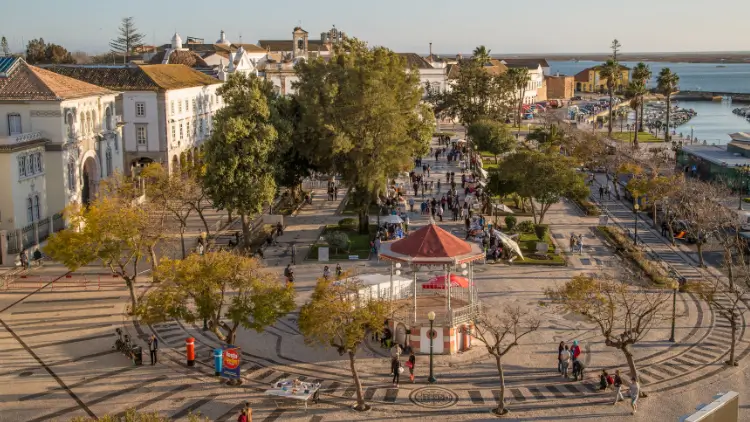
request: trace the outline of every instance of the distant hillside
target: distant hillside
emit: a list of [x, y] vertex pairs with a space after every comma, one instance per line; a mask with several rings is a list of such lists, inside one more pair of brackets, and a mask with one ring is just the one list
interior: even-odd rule
[[[673, 62], [702, 63], [750, 63], [750, 52], [744, 51], [740, 52], [680, 52], [638, 53], [622, 53], [618, 54], [618, 59], [622, 61], [650, 61]], [[546, 53], [534, 54], [520, 53], [518, 54], [493, 54], [493, 56], [501, 58], [509, 58], [542, 57], [548, 60], [560, 61], [573, 60], [580, 60], [603, 61], [609, 58], [611, 53]], [[456, 54], [439, 55], [445, 57], [455, 57]]]

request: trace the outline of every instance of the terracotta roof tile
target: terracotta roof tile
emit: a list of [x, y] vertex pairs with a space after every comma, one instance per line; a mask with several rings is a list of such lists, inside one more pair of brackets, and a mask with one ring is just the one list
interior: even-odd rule
[[57, 66], [49, 67], [50, 71], [81, 80], [90, 83], [121, 91], [159, 91], [209, 85], [221, 83], [220, 81], [205, 74], [184, 65], [177, 65], [169, 64], [167, 65], [113, 66]]
[[405, 59], [406, 63], [409, 68], [415, 67], [419, 69], [433, 69], [432, 65], [424, 58], [419, 55], [415, 53], [396, 53], [400, 56]]
[[409, 234], [407, 238], [394, 242], [391, 247], [391, 251], [415, 258], [435, 257], [433, 258], [457, 257], [471, 252], [471, 246], [465, 241], [453, 235], [435, 224], [430, 224]]
[[102, 87], [65, 76], [27, 64], [23, 59], [22, 58], [6, 77], [0, 77], [0, 99], [6, 100], [57, 101], [99, 95], [115, 94], [115, 92]]
[[218, 84], [223, 83], [217, 79], [195, 70], [183, 65], [170, 65], [144, 65], [140, 67], [159, 88], [166, 90]]
[[[176, 50], [171, 52], [168, 63], [166, 64], [180, 64], [192, 67], [208, 67], [207, 63], [203, 60], [199, 54], [193, 51], [184, 51]], [[149, 64], [161, 64], [163, 63], [166, 52], [158, 52], [149, 62]]]

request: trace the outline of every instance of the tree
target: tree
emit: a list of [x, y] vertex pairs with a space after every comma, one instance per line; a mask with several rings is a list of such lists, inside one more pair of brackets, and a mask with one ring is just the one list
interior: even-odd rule
[[483, 66], [492, 59], [490, 55], [491, 50], [487, 49], [484, 45], [480, 45], [473, 50], [473, 59], [477, 61], [481, 66]]
[[293, 286], [282, 284], [277, 275], [265, 270], [255, 258], [238, 256], [230, 252], [220, 251], [203, 254], [192, 254], [183, 260], [162, 260], [154, 276], [159, 282], [156, 288], [145, 295], [137, 309], [137, 315], [144, 322], [150, 324], [176, 318], [191, 323], [205, 318], [209, 329], [220, 340], [231, 346], [236, 344], [237, 329], [241, 327], [259, 332], [272, 325], [282, 316], [295, 309]]
[[505, 415], [508, 411], [505, 407], [505, 379], [502, 358], [518, 345], [520, 339], [540, 328], [540, 320], [530, 316], [528, 311], [524, 311], [518, 306], [506, 305], [502, 313], [490, 311], [485, 309], [479, 314], [475, 321], [475, 338], [485, 346], [489, 354], [495, 358], [500, 384], [500, 393], [498, 399], [498, 407], [493, 411], [498, 415]]
[[540, 146], [551, 147], [559, 147], [564, 145], [566, 140], [566, 135], [559, 125], [550, 125], [548, 128], [540, 127], [533, 129], [526, 137], [527, 140], [536, 141]]
[[51, 43], [47, 44], [42, 38], [31, 40], [28, 42], [26, 52], [26, 61], [30, 64], [74, 64], [75, 60], [69, 52], [63, 47], [59, 45]]
[[671, 138], [670, 127], [671, 105], [671, 99], [673, 94], [678, 91], [679, 76], [671, 71], [668, 67], [662, 68], [657, 78], [657, 90], [666, 97], [666, 114], [665, 137], [665, 142], [669, 142]]
[[561, 197], [567, 197], [571, 199], [582, 199], [589, 195], [589, 191], [584, 182], [582, 174], [574, 170], [576, 166], [572, 159], [556, 154], [550, 154], [534, 151], [524, 150], [515, 153], [507, 157], [498, 167], [498, 173], [502, 179], [514, 182], [518, 193], [522, 197], [529, 198], [535, 223], [542, 224], [546, 213], [553, 204], [559, 202]]
[[618, 39], [614, 39], [611, 44], [611, 49], [613, 53], [612, 55], [612, 59], [616, 62], [617, 62], [617, 55], [620, 50], [622, 46]]
[[618, 80], [620, 79], [620, 64], [614, 60], [607, 60], [604, 64], [599, 67], [599, 77], [606, 80], [606, 85], [609, 98], [608, 119], [608, 136], [612, 137], [613, 111], [613, 106], [614, 90]]
[[359, 212], [359, 232], [367, 233], [369, 229], [368, 208], [379, 193], [385, 190], [388, 179], [401, 172], [408, 171], [413, 165], [412, 158], [428, 150], [434, 127], [434, 114], [427, 104], [421, 104], [422, 92], [417, 71], [407, 69], [403, 58], [383, 47], [368, 48], [364, 42], [349, 38], [336, 47], [330, 60], [312, 60], [299, 63], [296, 68], [299, 80], [295, 84], [301, 115], [300, 129], [309, 142], [301, 147], [308, 158], [322, 171], [340, 174], [344, 183], [355, 190], [349, 200]]
[[226, 106], [217, 112], [214, 121], [215, 128], [210, 139], [205, 143], [204, 154], [205, 172], [203, 176], [203, 187], [216, 208], [235, 211], [241, 216], [245, 247], [249, 249], [251, 240], [248, 216], [262, 212], [264, 203], [272, 203], [276, 188], [272, 168], [274, 145], [277, 138], [277, 133], [270, 120], [271, 116], [266, 92], [270, 92], [269, 82], [260, 79], [256, 76], [235, 72], [217, 92], [224, 100]]
[[516, 139], [511, 133], [507, 125], [490, 119], [481, 119], [471, 124], [467, 130], [467, 134], [475, 144], [477, 149], [488, 152], [494, 155], [496, 163], [498, 163], [498, 156], [505, 153], [512, 151], [516, 145]]
[[115, 275], [120, 277], [125, 281], [130, 293], [132, 311], [136, 310], [137, 300], [134, 289], [139, 270], [139, 265], [160, 238], [153, 233], [154, 227], [147, 207], [125, 198], [101, 196], [86, 207], [78, 205], [71, 206], [64, 212], [70, 228], [51, 235], [44, 249], [45, 254], [64, 265], [71, 271], [94, 262], [99, 261]]
[[270, 101], [271, 121], [278, 134], [273, 155], [274, 160], [273, 167], [276, 184], [290, 189], [294, 200], [299, 199], [301, 192], [301, 185], [303, 180], [317, 170], [310, 158], [303, 154], [303, 150], [300, 146], [309, 143], [304, 134], [300, 129], [300, 106], [295, 96], [283, 96], [270, 92], [267, 94]]
[[517, 106], [514, 113], [516, 126], [520, 127], [522, 112], [526, 89], [530, 78], [527, 68], [521, 68], [515, 67], [507, 70], [504, 76], [507, 80], [510, 87], [515, 90], [515, 94], [514, 94]]
[[114, 53], [119, 53], [123, 55], [123, 63], [128, 63], [129, 56], [133, 50], [142, 46], [142, 41], [145, 37], [145, 34], [139, 32], [135, 25], [133, 17], [126, 17], [121, 20], [120, 26], [118, 29], [118, 36], [109, 43]]
[[642, 62], [640, 62], [633, 68], [631, 80], [642, 83], [644, 90], [641, 94], [639, 103], [640, 107], [640, 121], [636, 120], [636, 133], [643, 131], [644, 105], [644, 97], [648, 91], [644, 89], [648, 86], [648, 82], [651, 80], [652, 74], [649, 66]]
[[361, 345], [372, 332], [379, 331], [389, 314], [387, 303], [381, 299], [366, 299], [356, 300], [362, 283], [350, 278], [343, 278], [343, 280], [335, 282], [331, 280], [319, 279], [310, 299], [300, 310], [298, 325], [306, 344], [335, 348], [340, 355], [348, 354], [350, 367], [356, 390], [357, 404], [355, 410], [364, 411], [370, 408], [365, 402], [361, 382], [356, 366], [356, 355]]
[[638, 138], [639, 132], [638, 127], [639, 117], [641, 113], [641, 109], [643, 98], [647, 92], [644, 82], [637, 80], [631, 80], [628, 85], [625, 92], [626, 98], [630, 100], [629, 105], [634, 111], [635, 115], [635, 126], [633, 142], [633, 149], [639, 149]]
[[631, 346], [640, 342], [651, 329], [658, 323], [669, 318], [667, 302], [671, 299], [669, 290], [649, 290], [628, 285], [636, 281], [627, 271], [617, 271], [617, 280], [602, 274], [597, 276], [577, 275], [561, 287], [546, 289], [545, 294], [551, 301], [552, 305], [563, 311], [581, 314], [594, 324], [603, 338], [605, 345], [621, 351], [625, 357], [632, 377], [638, 378], [638, 372]]
[[11, 55], [9, 47], [7, 40], [5, 36], [2, 36], [2, 38], [0, 38], [0, 49], [5, 57], [9, 57]]

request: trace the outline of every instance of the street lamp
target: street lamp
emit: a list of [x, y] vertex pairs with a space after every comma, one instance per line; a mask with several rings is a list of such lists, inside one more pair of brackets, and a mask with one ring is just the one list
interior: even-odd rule
[[679, 282], [675, 279], [672, 283], [673, 293], [673, 306], [672, 310], [671, 329], [671, 335], [669, 341], [675, 343], [675, 333], [676, 311], [676, 294], [679, 287]]
[[637, 245], [637, 236], [638, 212], [640, 208], [639, 204], [637, 203], [638, 199], [637, 197], [633, 199], [635, 203], [633, 209], [634, 207], [634, 245]]
[[429, 372], [428, 383], [434, 383], [438, 380], [434, 377], [433, 368], [433, 344], [435, 335], [434, 334], [433, 327], [435, 316], [436, 316], [434, 311], [430, 311], [427, 316], [430, 323], [430, 329], [429, 333], [430, 341], [430, 351]]
[[738, 191], [739, 193], [739, 197], [738, 210], [742, 210], [743, 196], [743, 185], [746, 177], [750, 172], [750, 165], [744, 165], [737, 167], [739, 185]]

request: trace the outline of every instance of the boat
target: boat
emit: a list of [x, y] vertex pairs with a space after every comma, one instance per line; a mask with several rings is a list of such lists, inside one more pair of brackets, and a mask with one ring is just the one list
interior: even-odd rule
[[716, 68], [724, 68], [727, 66], [723, 65], [717, 65]]

